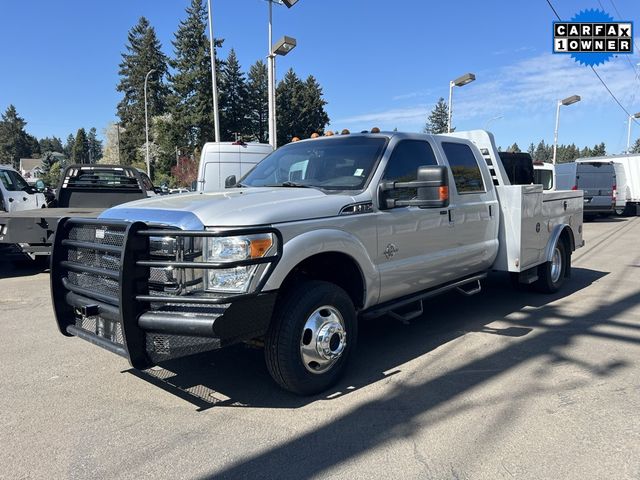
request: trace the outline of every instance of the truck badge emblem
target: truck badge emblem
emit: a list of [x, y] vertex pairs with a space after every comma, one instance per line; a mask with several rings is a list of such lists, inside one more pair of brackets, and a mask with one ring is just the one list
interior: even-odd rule
[[387, 259], [389, 259], [395, 255], [399, 250], [397, 246], [391, 243], [386, 246], [386, 247], [383, 253]]
[[104, 229], [96, 229], [95, 232], [95, 238], [98, 239], [104, 239], [105, 237], [105, 233], [106, 233]]

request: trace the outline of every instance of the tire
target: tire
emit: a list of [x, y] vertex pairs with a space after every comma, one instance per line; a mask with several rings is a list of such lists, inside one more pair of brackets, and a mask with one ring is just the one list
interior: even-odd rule
[[357, 331], [357, 320], [353, 303], [345, 291], [332, 283], [313, 280], [300, 282], [285, 294], [278, 304], [265, 339], [265, 358], [268, 370], [275, 381], [284, 389], [299, 395], [310, 395], [322, 392], [335, 384], [343, 373], [356, 345]]
[[554, 248], [552, 261], [546, 262], [538, 267], [538, 279], [535, 284], [536, 290], [543, 293], [555, 293], [560, 290], [567, 273], [567, 268], [570, 263], [568, 262], [565, 244], [560, 239]]
[[615, 216], [620, 217], [626, 216], [625, 214], [627, 209], [625, 208], [627, 207], [616, 207], [614, 211], [615, 215]]
[[586, 222], [591, 222], [595, 220], [596, 216], [597, 215], [589, 214], [584, 214], [583, 217], [583, 221]]

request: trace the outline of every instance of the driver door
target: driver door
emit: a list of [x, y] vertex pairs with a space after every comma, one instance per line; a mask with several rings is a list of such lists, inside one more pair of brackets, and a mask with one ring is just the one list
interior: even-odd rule
[[[448, 270], [447, 264], [450, 260], [449, 246], [452, 233], [452, 225], [449, 220], [449, 208], [396, 207], [392, 209], [379, 211], [377, 227], [378, 233], [378, 245], [376, 262], [380, 273], [381, 287], [379, 302], [383, 302], [429, 288], [445, 281]], [[426, 140], [407, 139], [401, 141], [396, 145], [388, 162], [381, 181], [400, 181], [404, 182], [416, 180], [418, 167], [438, 164], [432, 145]], [[410, 199], [418, 194], [415, 190], [404, 189], [388, 192], [395, 199]]]

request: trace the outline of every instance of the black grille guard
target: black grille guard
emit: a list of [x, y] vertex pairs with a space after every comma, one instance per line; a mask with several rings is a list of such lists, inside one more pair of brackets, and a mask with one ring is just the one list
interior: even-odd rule
[[[198, 231], [160, 229], [142, 222], [128, 222], [108, 220], [77, 218], [62, 218], [58, 223], [53, 244], [50, 281], [53, 306], [59, 331], [66, 336], [77, 336], [126, 358], [134, 368], [146, 368], [154, 363], [146, 353], [145, 330], [138, 325], [140, 317], [151, 310], [151, 302], [155, 305], [162, 304], [220, 307], [260, 295], [265, 284], [282, 256], [283, 241], [279, 231], [270, 227], [232, 228]], [[150, 259], [149, 237], [216, 237], [257, 234], [270, 232], [277, 238], [277, 248], [274, 255], [262, 258], [224, 263], [194, 262]], [[231, 294], [151, 295], [149, 287], [150, 268], [167, 268], [224, 269], [255, 264], [269, 264], [254, 292], [244, 294]], [[108, 257], [110, 262], [106, 269], [101, 260], [92, 265], [72, 260], [78, 257], [78, 248], [93, 259]], [[94, 238], [79, 238], [79, 234], [71, 235], [72, 229], [94, 231]], [[105, 322], [111, 322], [117, 331], [111, 335], [105, 335], [100, 326]], [[94, 320], [95, 332], [82, 327], [89, 316]], [[100, 287], [111, 283], [111, 291], [100, 291]], [[85, 285], [77, 284], [83, 282], [73, 281], [69, 277], [84, 279]], [[112, 262], [119, 259], [118, 266]], [[72, 249], [75, 256], [69, 256]]]

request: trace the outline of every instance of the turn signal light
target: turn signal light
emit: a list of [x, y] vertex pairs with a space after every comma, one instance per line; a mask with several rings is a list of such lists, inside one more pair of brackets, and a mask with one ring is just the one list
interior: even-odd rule
[[440, 186], [439, 189], [439, 200], [441, 201], [445, 201], [449, 199], [449, 191], [448, 186]]
[[251, 258], [259, 258], [264, 256], [273, 243], [271, 236], [270, 235], [263, 238], [259, 238], [251, 240], [250, 247], [250, 254]]

